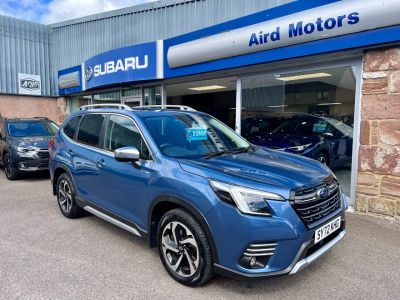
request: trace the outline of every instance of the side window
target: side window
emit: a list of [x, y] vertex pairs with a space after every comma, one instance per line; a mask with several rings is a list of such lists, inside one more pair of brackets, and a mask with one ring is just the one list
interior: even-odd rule
[[63, 131], [69, 138], [73, 139], [75, 135], [75, 133], [77, 129], [80, 119], [81, 121], [81, 116], [74, 117], [71, 121], [66, 124], [63, 130]]
[[98, 114], [90, 114], [84, 116], [79, 127], [79, 129], [77, 137], [77, 141], [83, 144], [90, 145], [88, 146], [98, 147], [100, 138], [101, 130], [104, 119], [104, 115]]
[[113, 151], [119, 148], [131, 146], [135, 147], [139, 150], [141, 155], [141, 159], [147, 160], [150, 158], [150, 154], [146, 144], [142, 138], [140, 133], [138, 129], [131, 119], [121, 116], [111, 115], [106, 129], [104, 143], [104, 149], [109, 151]]

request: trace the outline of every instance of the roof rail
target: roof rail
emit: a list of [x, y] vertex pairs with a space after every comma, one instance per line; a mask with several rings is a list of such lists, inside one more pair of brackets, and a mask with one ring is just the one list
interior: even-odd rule
[[171, 108], [172, 109], [176, 109], [188, 111], [196, 111], [196, 110], [188, 106], [178, 105], [148, 105], [144, 106], [137, 106], [133, 107], [133, 110], [138, 109], [167, 109]]
[[132, 109], [130, 106], [123, 104], [90, 104], [92, 105], [88, 105], [82, 106], [81, 105], [80, 110], [86, 110], [100, 108], [114, 108], [119, 109], [132, 111]]

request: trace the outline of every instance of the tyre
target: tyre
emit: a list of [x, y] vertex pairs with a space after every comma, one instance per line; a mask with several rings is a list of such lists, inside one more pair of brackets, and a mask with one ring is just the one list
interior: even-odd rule
[[168, 212], [164, 215], [159, 223], [157, 233], [157, 243], [160, 257], [163, 264], [170, 276], [180, 283], [191, 287], [203, 285], [214, 276], [213, 262], [210, 247], [205, 233], [201, 226], [194, 217], [183, 209], [175, 209]]
[[322, 152], [319, 152], [315, 157], [314, 159], [325, 165], [329, 166], [329, 160], [326, 154]]
[[66, 172], [58, 178], [57, 183], [57, 201], [60, 209], [63, 215], [68, 218], [72, 219], [80, 217], [84, 214], [84, 210], [76, 204], [75, 197], [75, 189], [73, 185], [72, 181], [70, 177]]
[[4, 171], [6, 176], [8, 180], [14, 180], [18, 179], [19, 175], [18, 170], [17, 170], [12, 166], [12, 162], [11, 157], [9, 153], [6, 153], [4, 157]]

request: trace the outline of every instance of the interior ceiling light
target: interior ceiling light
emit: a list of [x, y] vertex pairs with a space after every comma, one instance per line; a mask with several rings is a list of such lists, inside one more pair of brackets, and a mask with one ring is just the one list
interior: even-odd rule
[[337, 102], [332, 102], [330, 103], [320, 103], [316, 105], [321, 106], [325, 106], [336, 105], [340, 105], [343, 103]]
[[316, 73], [297, 75], [293, 76], [281, 77], [276, 77], [275, 79], [283, 81], [291, 81], [308, 79], [319, 78], [329, 77], [333, 76], [331, 74], [322, 72], [323, 73]]
[[200, 91], [207, 91], [221, 89], [226, 89], [226, 87], [225, 86], [215, 85], [208, 85], [210, 86], [205, 86], [189, 88], [189, 90]]

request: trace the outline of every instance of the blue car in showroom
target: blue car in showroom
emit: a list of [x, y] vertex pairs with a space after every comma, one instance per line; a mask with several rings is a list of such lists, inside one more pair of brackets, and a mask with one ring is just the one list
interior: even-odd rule
[[50, 169], [52, 186], [61, 212], [67, 218], [77, 218], [89, 212], [130, 232], [147, 240], [150, 247], [157, 247], [160, 258], [168, 274], [177, 281], [188, 286], [197, 286], [205, 283], [216, 274], [247, 277], [251, 278], [295, 274], [319, 258], [341, 240], [345, 234], [345, 219], [346, 199], [336, 178], [330, 169], [314, 160], [253, 145], [224, 124], [208, 114], [195, 111], [187, 107], [163, 106], [128, 107], [124, 105], [109, 106], [89, 105], [67, 118], [50, 144]]
[[316, 160], [331, 167], [337, 167], [350, 166], [352, 157], [353, 128], [345, 124], [341, 121], [326, 117], [308, 114], [271, 113], [254, 117], [250, 117], [244, 120], [243, 129], [244, 127], [243, 136], [252, 143], [257, 145], [308, 157]]

